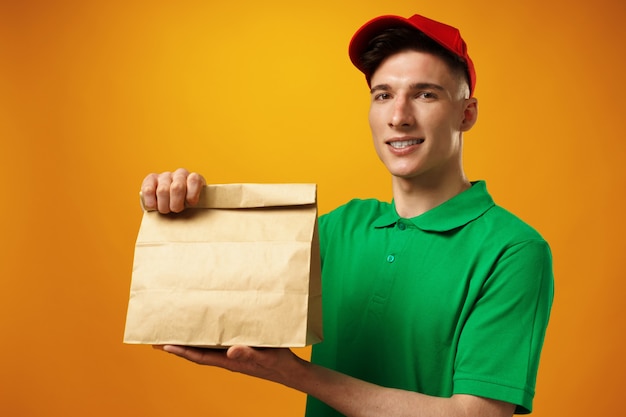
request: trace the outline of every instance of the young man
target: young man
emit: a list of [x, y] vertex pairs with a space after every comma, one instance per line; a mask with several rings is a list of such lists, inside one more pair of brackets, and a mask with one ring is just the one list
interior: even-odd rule
[[[462, 167], [462, 136], [477, 120], [477, 101], [473, 96], [476, 76], [465, 44], [456, 28], [416, 15], [408, 19], [388, 15], [369, 21], [354, 35], [349, 48], [352, 61], [365, 75], [372, 93], [369, 120], [376, 152], [392, 176], [393, 203], [356, 199], [320, 218], [325, 341], [313, 347], [311, 363], [298, 358], [288, 349], [257, 349], [236, 345], [224, 352], [168, 345], [164, 350], [200, 364], [217, 366], [284, 384], [308, 394], [307, 415], [312, 417], [333, 416], [459, 416], [502, 417], [531, 412], [536, 373], [553, 297], [553, 281], [550, 248], [537, 232], [510, 213], [495, 205], [482, 181], [469, 182]], [[165, 213], [182, 211], [185, 204], [196, 204], [204, 178], [181, 169], [174, 173], [150, 174], [143, 182], [144, 204]]]

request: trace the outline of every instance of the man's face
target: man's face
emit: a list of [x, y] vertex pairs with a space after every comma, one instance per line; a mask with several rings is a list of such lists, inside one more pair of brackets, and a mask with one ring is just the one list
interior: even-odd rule
[[462, 173], [461, 161], [462, 141], [462, 132], [471, 128], [476, 118], [476, 100], [469, 97], [467, 85], [461, 78], [453, 74], [443, 60], [431, 54], [413, 51], [405, 51], [393, 55], [384, 60], [371, 78], [371, 101], [369, 119], [375, 148], [379, 157], [393, 176], [409, 180], [422, 178], [431, 181]]

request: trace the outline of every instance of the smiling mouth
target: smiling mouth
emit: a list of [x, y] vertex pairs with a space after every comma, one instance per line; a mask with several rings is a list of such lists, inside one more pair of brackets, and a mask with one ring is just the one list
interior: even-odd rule
[[426, 140], [422, 139], [414, 139], [412, 140], [405, 140], [388, 142], [389, 145], [395, 149], [402, 149], [411, 146], [420, 144], [424, 142]]

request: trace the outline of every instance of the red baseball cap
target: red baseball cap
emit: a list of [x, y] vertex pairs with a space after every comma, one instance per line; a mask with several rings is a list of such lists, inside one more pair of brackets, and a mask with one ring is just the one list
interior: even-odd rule
[[349, 55], [352, 62], [359, 70], [368, 76], [367, 72], [360, 60], [371, 39], [387, 28], [401, 26], [409, 26], [417, 29], [436, 42], [454, 54], [460, 57], [466, 64], [470, 85], [470, 95], [474, 92], [476, 81], [475, 69], [472, 61], [467, 52], [467, 46], [465, 42], [462, 38], [458, 29], [443, 23], [416, 14], [408, 19], [400, 16], [388, 15], [377, 17], [364, 24], [353, 36], [349, 46]]

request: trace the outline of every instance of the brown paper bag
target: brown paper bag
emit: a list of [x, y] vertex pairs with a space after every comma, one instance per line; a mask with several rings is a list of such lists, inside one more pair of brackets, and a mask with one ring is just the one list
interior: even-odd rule
[[124, 341], [133, 344], [172, 344], [214, 347], [224, 347], [236, 344], [264, 347], [300, 347], [319, 342], [322, 338], [320, 265], [315, 184], [229, 184], [205, 186], [199, 204], [180, 213], [164, 215], [145, 211], [137, 237]]

